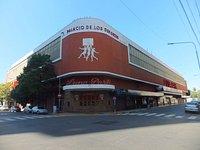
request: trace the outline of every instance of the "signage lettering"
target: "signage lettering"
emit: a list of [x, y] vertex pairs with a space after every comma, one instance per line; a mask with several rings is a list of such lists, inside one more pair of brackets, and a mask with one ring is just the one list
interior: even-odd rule
[[104, 80], [97, 78], [91, 78], [91, 80], [82, 81], [73, 79], [67, 80], [67, 85], [71, 85], [84, 84], [111, 84], [111, 80], [109, 79], [102, 79]]
[[164, 85], [168, 87], [175, 88], [176, 88], [176, 83], [173, 82], [168, 80], [164, 80]]
[[83, 25], [85, 26], [81, 25], [83, 26], [76, 26], [69, 29], [67, 29], [67, 34], [69, 34], [76, 31], [90, 30], [97, 31], [101, 31], [106, 33], [117, 39], [119, 39], [118, 35], [113, 32], [109, 29], [108, 28], [96, 25]]
[[92, 84], [111, 84], [111, 80], [107, 79], [108, 80], [101, 80], [98, 78], [92, 78], [90, 82]]
[[77, 81], [74, 79], [70, 79], [72, 80], [67, 80], [67, 85], [71, 85], [82, 84], [88, 84], [88, 81]]

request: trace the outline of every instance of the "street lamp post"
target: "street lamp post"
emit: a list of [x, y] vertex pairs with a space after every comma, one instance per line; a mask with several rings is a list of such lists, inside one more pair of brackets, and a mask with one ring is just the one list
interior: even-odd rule
[[58, 84], [59, 88], [59, 89], [58, 93], [59, 91], [58, 96], [58, 111], [60, 112], [61, 111], [60, 107], [61, 107], [60, 103], [61, 99], [61, 88], [60, 90], [61, 86], [60, 82], [61, 82], [59, 77], [59, 86]]
[[195, 50], [198, 63], [199, 71], [200, 69], [200, 63], [198, 53], [196, 46], [194, 42], [170, 42], [172, 43], [168, 43], [168, 45], [181, 44], [192, 44], [194, 46]]
[[[58, 80], [58, 88], [59, 86], [58, 95], [58, 111], [61, 112], [61, 77], [59, 77]], [[65, 32], [61, 32], [60, 39], [61, 37], [61, 50], [62, 48], [62, 39], [65, 34], [63, 33]], [[61, 53], [60, 54], [61, 56]], [[60, 67], [60, 69], [61, 69], [61, 68]], [[61, 70], [60, 71], [61, 73]]]

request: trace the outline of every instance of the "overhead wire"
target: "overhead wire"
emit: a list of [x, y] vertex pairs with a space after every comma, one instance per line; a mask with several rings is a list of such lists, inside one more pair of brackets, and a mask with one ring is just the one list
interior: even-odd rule
[[186, 24], [185, 24], [181, 15], [175, 2], [173, 1], [175, 0], [172, 0], [174, 6], [177, 12], [182, 23], [186, 31], [188, 36], [189, 36], [190, 39], [192, 39], [192, 38], [186, 26]]
[[197, 1], [195, 0], [195, 3], [199, 16], [200, 19], [200, 13], [199, 8], [197, 4]]
[[179, 2], [183, 10], [188, 22], [193, 33], [195, 37], [197, 42], [199, 45], [200, 47], [200, 43], [198, 38], [192, 25], [190, 20], [184, 7], [181, 1], [182, 0], [179, 0]]
[[152, 29], [143, 21], [134, 13], [132, 9], [129, 8], [126, 4], [127, 3], [125, 3], [121, 0], [120, 1], [130, 12], [142, 25], [143, 23], [143, 27], [144, 25], [150, 32], [154, 34], [154, 36], [155, 36], [159, 39], [163, 41], [166, 41], [164, 38], [159, 35]]
[[199, 33], [200, 35], [200, 31], [195, 18], [193, 14], [192, 10], [188, 2], [188, 0], [186, 0], [187, 5], [193, 18], [194, 22]]

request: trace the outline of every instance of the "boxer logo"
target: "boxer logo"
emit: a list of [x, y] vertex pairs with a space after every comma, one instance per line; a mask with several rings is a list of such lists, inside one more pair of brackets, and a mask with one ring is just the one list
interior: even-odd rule
[[94, 39], [92, 38], [83, 38], [82, 43], [83, 47], [78, 48], [82, 51], [79, 57], [78, 57], [79, 59], [83, 57], [84, 58], [85, 58], [87, 62], [89, 58], [91, 61], [91, 63], [94, 59], [98, 60], [98, 58], [94, 55], [100, 53], [98, 52], [97, 52], [93, 46], [94, 44]]

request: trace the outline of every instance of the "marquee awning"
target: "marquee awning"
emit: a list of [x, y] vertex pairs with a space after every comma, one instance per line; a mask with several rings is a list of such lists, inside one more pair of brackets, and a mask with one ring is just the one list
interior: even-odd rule
[[177, 95], [181, 96], [183, 94], [182, 90], [180, 90], [168, 87], [164, 86], [161, 86], [157, 88], [158, 91], [164, 93], [166, 95]]
[[80, 90], [84, 91], [85, 89], [85, 91], [90, 90], [111, 90], [115, 89], [115, 85], [107, 84], [78, 84], [76, 85], [67, 85], [63, 86], [63, 90], [76, 91], [80, 91]]
[[139, 96], [148, 96], [159, 97], [164, 96], [164, 94], [160, 92], [150, 92], [146, 91], [134, 90], [128, 90], [128, 94]]

